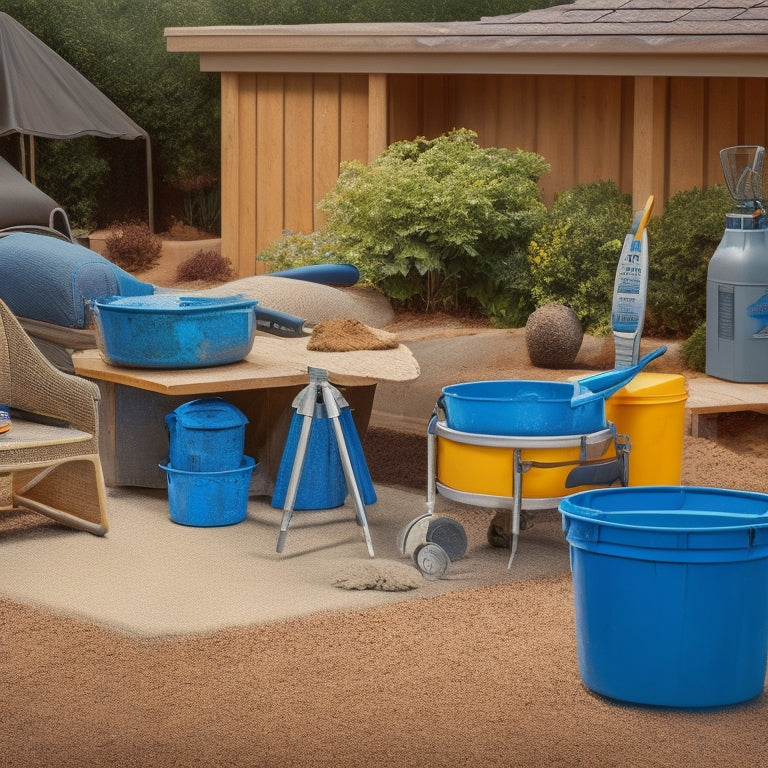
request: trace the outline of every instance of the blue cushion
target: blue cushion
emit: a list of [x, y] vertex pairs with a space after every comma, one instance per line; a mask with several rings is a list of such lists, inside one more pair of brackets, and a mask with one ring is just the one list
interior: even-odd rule
[[25, 233], [13, 233], [0, 238], [0, 297], [15, 315], [71, 328], [87, 328], [90, 324], [89, 300], [115, 295], [130, 296], [154, 294], [154, 286], [139, 280], [100, 255], [82, 246], [44, 235]]

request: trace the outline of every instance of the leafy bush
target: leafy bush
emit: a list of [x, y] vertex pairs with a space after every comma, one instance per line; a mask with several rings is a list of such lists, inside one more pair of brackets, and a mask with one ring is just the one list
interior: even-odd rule
[[234, 279], [236, 275], [232, 262], [216, 251], [206, 251], [200, 250], [177, 266], [176, 281], [181, 282], [204, 281], [209, 282], [223, 282]]
[[318, 204], [328, 215], [326, 232], [338, 242], [338, 259], [357, 265], [363, 278], [394, 299], [405, 300], [417, 308], [454, 310], [476, 303], [500, 323], [506, 320], [499, 298], [508, 287], [509, 262], [516, 251], [524, 251], [532, 233], [547, 212], [540, 198], [539, 178], [550, 169], [543, 157], [525, 151], [479, 147], [474, 132], [460, 128], [430, 141], [422, 137], [412, 141], [395, 142], [368, 166], [358, 161], [344, 163], [336, 185]]
[[708, 264], [723, 235], [725, 224], [725, 215], [734, 205], [725, 185], [715, 185], [705, 189], [696, 188], [676, 193], [667, 203], [663, 215], [652, 220], [649, 226], [649, 288], [646, 332], [688, 336], [706, 319], [706, 281]]
[[546, 221], [533, 236], [528, 249], [528, 262], [530, 273], [529, 289], [537, 307], [551, 303], [569, 305], [576, 313], [586, 331], [593, 333], [606, 332], [609, 328], [615, 274], [624, 238], [632, 223], [631, 196], [619, 192], [613, 181], [601, 181], [577, 186], [558, 195]]
[[706, 354], [706, 321], [696, 328], [689, 338], [681, 345], [681, 354], [683, 361], [688, 368], [695, 371], [701, 372], [705, 372]]
[[285, 231], [280, 240], [273, 243], [257, 255], [257, 260], [268, 262], [272, 271], [284, 270], [302, 266], [324, 263], [337, 263], [341, 261], [338, 254], [339, 247], [337, 241], [324, 229], [308, 234]]
[[129, 272], [141, 272], [153, 266], [158, 260], [161, 254], [162, 246], [162, 238], [150, 232], [148, 225], [143, 221], [118, 222], [112, 226], [105, 240], [105, 256], [119, 266]]

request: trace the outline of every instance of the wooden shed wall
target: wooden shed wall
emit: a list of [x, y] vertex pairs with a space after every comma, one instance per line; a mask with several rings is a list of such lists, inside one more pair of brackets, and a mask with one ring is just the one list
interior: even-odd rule
[[585, 182], [612, 179], [625, 192], [634, 193], [639, 208], [648, 193], [657, 195], [657, 213], [677, 190], [722, 182], [718, 151], [729, 144], [768, 144], [768, 78], [728, 78], [434, 74], [414, 75], [222, 73], [222, 235], [224, 252], [237, 266], [241, 276], [255, 273], [255, 255], [287, 230], [309, 232], [323, 226], [323, 217], [315, 205], [336, 181], [340, 162], [356, 158], [368, 163], [393, 141], [440, 134], [457, 126], [476, 130], [481, 145], [517, 147], [542, 154], [552, 166], [552, 173], [541, 181], [545, 202], [550, 203], [557, 192]]

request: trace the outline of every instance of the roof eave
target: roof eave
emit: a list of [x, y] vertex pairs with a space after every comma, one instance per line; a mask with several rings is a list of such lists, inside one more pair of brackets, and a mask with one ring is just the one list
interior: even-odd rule
[[687, 36], [664, 37], [616, 36], [572, 37], [549, 36], [387, 35], [337, 34], [322, 24], [322, 33], [312, 34], [290, 27], [200, 28], [166, 29], [168, 51], [199, 53], [202, 71], [243, 72], [391, 73], [613, 75], [762, 77], [768, 69], [768, 40], [763, 36]]

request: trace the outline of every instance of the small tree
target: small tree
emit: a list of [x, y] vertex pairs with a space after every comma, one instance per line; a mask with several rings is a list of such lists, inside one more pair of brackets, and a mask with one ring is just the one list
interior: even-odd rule
[[[430, 141], [424, 138], [394, 143], [368, 166], [356, 161], [344, 163], [336, 185], [318, 205], [328, 215], [327, 232], [338, 244], [339, 260], [349, 261], [359, 267], [362, 277], [390, 296], [420, 308], [453, 310], [477, 304], [500, 322], [507, 320], [499, 297], [510, 290], [510, 258], [525, 251], [529, 238], [546, 213], [538, 182], [549, 167], [542, 156], [524, 151], [479, 147], [474, 132], [460, 128]], [[515, 306], [520, 297], [509, 296], [509, 306]]]

